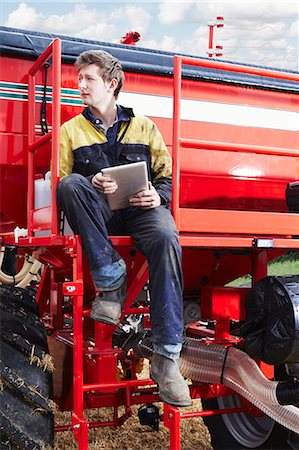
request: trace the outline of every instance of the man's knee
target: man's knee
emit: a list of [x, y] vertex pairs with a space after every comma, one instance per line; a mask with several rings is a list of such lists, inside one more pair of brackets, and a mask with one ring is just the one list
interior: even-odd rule
[[177, 241], [178, 237], [178, 231], [172, 215], [171, 214], [168, 210], [162, 211], [163, 214], [160, 213], [160, 215], [158, 223], [155, 229], [156, 238], [159, 240], [166, 242], [172, 242]]
[[79, 174], [75, 173], [73, 173], [61, 179], [58, 185], [57, 190], [59, 193], [67, 191], [67, 192], [71, 192], [75, 191], [79, 187], [86, 185], [88, 181], [85, 177]]
[[152, 237], [152, 242], [154, 242], [162, 248], [168, 248], [175, 247], [179, 246], [178, 236], [178, 232], [174, 226], [168, 227], [170, 228], [162, 226], [154, 230]]
[[56, 195], [58, 203], [63, 209], [67, 207], [67, 205], [72, 205], [76, 202], [78, 198], [84, 197], [84, 193], [89, 187], [90, 183], [86, 178], [79, 174], [71, 174], [61, 179], [57, 187]]

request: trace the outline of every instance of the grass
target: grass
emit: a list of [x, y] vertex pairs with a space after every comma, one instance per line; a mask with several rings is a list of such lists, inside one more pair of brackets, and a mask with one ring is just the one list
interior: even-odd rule
[[[268, 275], [273, 276], [298, 275], [299, 275], [299, 252], [290, 252], [289, 254], [281, 256], [269, 262], [268, 267]], [[237, 279], [227, 284], [227, 286], [239, 286], [243, 285], [250, 284], [251, 280], [251, 276], [250, 275], [244, 276]]]

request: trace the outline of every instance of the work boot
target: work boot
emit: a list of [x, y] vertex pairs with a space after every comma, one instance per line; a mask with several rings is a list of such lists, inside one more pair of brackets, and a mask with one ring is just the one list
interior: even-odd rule
[[123, 284], [116, 290], [108, 291], [102, 291], [100, 295], [93, 300], [91, 308], [90, 317], [96, 321], [110, 325], [117, 325], [119, 322], [124, 304], [127, 297], [127, 277], [126, 277]]
[[152, 379], [159, 387], [159, 393], [161, 400], [171, 405], [176, 406], [183, 407], [191, 405], [191, 399], [188, 386], [180, 372], [178, 364], [175, 360], [168, 358], [156, 353], [154, 353], [151, 359], [151, 373], [150, 375]]

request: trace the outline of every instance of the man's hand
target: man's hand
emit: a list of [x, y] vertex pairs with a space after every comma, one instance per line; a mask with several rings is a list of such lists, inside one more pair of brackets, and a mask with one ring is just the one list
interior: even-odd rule
[[107, 176], [103, 176], [101, 172], [99, 172], [92, 178], [91, 182], [94, 188], [98, 190], [100, 192], [104, 194], [111, 194], [115, 192], [118, 188], [118, 186], [116, 182], [109, 177]]
[[136, 194], [129, 199], [130, 205], [130, 206], [134, 206], [148, 208], [152, 208], [160, 206], [161, 202], [161, 199], [159, 195], [154, 187], [151, 182], [149, 182], [148, 189], [148, 190], [141, 191]]

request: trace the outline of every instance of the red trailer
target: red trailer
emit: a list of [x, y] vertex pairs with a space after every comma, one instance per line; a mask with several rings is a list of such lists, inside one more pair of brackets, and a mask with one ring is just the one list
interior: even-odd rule
[[[3, 448], [44, 448], [53, 445], [53, 398], [61, 411], [72, 410], [72, 428], [80, 450], [88, 449], [88, 429], [105, 426], [119, 426], [130, 416], [132, 404], [151, 404], [159, 400], [156, 387], [150, 379], [140, 379], [137, 361], [149, 355], [150, 330], [147, 262], [127, 236], [111, 236], [112, 241], [126, 261], [129, 269], [128, 294], [120, 327], [99, 324], [89, 318], [91, 300], [95, 294], [79, 236], [64, 232], [56, 201], [55, 191], [59, 178], [59, 126], [82, 109], [73, 62], [78, 53], [88, 49], [105, 49], [121, 60], [127, 78], [119, 101], [152, 118], [157, 124], [173, 157], [173, 214], [179, 230], [183, 254], [184, 293], [186, 340], [181, 359], [181, 371], [189, 379], [192, 398], [202, 398], [203, 411], [187, 412], [165, 404], [161, 418], [170, 430], [170, 449], [180, 449], [180, 419], [203, 416], [210, 431], [214, 448], [298, 448], [299, 394], [299, 277], [267, 277], [267, 265], [270, 260], [299, 248], [299, 219], [296, 195], [299, 177], [298, 126], [298, 73], [173, 54], [129, 46], [84, 40], [2, 27], [0, 95], [2, 100], [0, 165], [1, 169], [1, 302], [3, 339], [1, 428]], [[106, 422], [88, 423], [83, 410], [107, 406], [114, 408], [113, 420]], [[229, 282], [249, 273], [253, 285], [240, 288], [227, 286]], [[53, 393], [51, 378], [52, 364], [48, 354], [45, 328], [52, 358], [57, 368]], [[292, 194], [295, 206], [288, 206], [286, 191]], [[52, 163], [52, 186], [45, 177], [50, 168]], [[119, 406], [125, 406], [125, 413], [119, 417]], [[55, 427], [57, 432], [69, 427]]]

